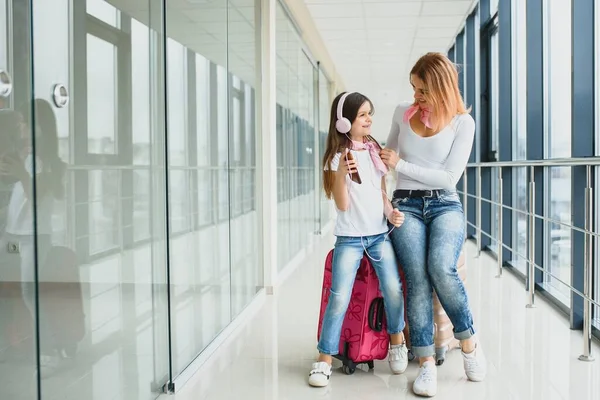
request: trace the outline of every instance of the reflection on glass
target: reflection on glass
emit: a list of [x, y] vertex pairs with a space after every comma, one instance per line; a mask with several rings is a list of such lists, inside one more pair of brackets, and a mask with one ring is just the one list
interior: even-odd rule
[[[7, 52], [8, 36], [7, 38], [8, 24], [7, 13], [6, 0], [3, 0], [0, 4], [0, 27], [4, 27], [0, 33], [0, 69], [4, 70], [8, 70], [7, 61]], [[0, 100], [0, 104], [2, 104], [2, 100]]]
[[314, 182], [315, 132], [314, 97], [314, 80], [313, 76], [315, 69], [302, 50], [302, 44], [294, 27], [279, 4], [277, 4], [277, 33], [276, 37], [277, 71], [277, 143], [278, 197], [278, 265], [281, 270], [310, 242], [310, 235], [314, 232], [315, 204]]
[[[498, 30], [490, 37], [490, 60], [491, 82], [490, 117], [490, 122], [489, 127], [491, 135], [491, 149], [497, 153], [499, 150], [499, 56], [498, 40], [499, 36]], [[497, 243], [499, 232], [499, 214], [500, 208], [494, 204], [490, 205], [492, 221], [491, 222], [491, 247], [494, 252], [497, 252]], [[499, 204], [501, 200], [499, 197], [498, 178], [499, 169], [491, 168], [491, 200]]]
[[[595, 22], [594, 26], [595, 40], [595, 60], [596, 72], [595, 76], [600, 76], [600, 7], [594, 7], [595, 13]], [[596, 80], [595, 84], [596, 100], [596, 132], [595, 136], [596, 150], [596, 156], [600, 155], [600, 81]], [[600, 304], [600, 262], [598, 262], [600, 255], [598, 250], [596, 250], [595, 259], [595, 264], [594, 281], [593, 285], [595, 293], [593, 299]], [[592, 305], [594, 322], [595, 326], [600, 329], [600, 306]], [[595, 170], [596, 184], [596, 188], [600, 187], [600, 168], [596, 167]], [[600, 215], [596, 214], [596, 227], [600, 227]], [[596, 236], [596, 249], [600, 249], [600, 240]], [[596, 193], [595, 200], [597, 205], [599, 205], [600, 197]], [[600, 209], [600, 206], [596, 206], [596, 209]], [[598, 228], [595, 228], [595, 232], [598, 232]]]
[[258, 225], [253, 187], [256, 181], [255, 128], [256, 124], [255, 85], [257, 69], [256, 52], [255, 0], [217, 1], [186, 6], [185, 13], [174, 3], [167, 3], [168, 69], [169, 148], [170, 268], [172, 283], [172, 351], [174, 374], [179, 374], [252, 299], [262, 285], [258, 256]]
[[[550, 158], [571, 157], [571, 58], [564, 56], [571, 54], [571, 0], [548, 0], [547, 15], [548, 20], [547, 41], [547, 86], [549, 90], [548, 99], [548, 136], [547, 153]], [[571, 283], [570, 253], [571, 249], [571, 230], [557, 223], [547, 223], [546, 228], [548, 245], [546, 257], [550, 273], [563, 282], [567, 284]], [[549, 205], [548, 215], [552, 220], [566, 224], [571, 224], [571, 173], [570, 168], [553, 168], [549, 170], [549, 187], [547, 191], [547, 201]], [[565, 304], [570, 305], [570, 289], [548, 274], [545, 279], [549, 291]]]
[[499, 0], [489, 0], [490, 10], [490, 15], [493, 16], [498, 10]]
[[[0, 0], [0, 67], [13, 79], [13, 96], [0, 98], [0, 373], [1, 397], [22, 400], [37, 400], [38, 380], [38, 361], [36, 357], [36, 319], [35, 252], [33, 245], [34, 233], [32, 203], [25, 200], [31, 195], [32, 179], [31, 151], [25, 151], [26, 144], [32, 141], [32, 125], [29, 99], [31, 95], [31, 78], [32, 49], [28, 37], [31, 25], [29, 2], [14, 2], [10, 0]], [[16, 29], [8, 30], [7, 9], [14, 12], [13, 22]]]
[[[165, 242], [164, 131], [155, 104], [164, 97], [156, 67], [160, 62], [156, 32], [148, 27], [149, 6], [137, 1], [135, 19], [103, 1], [74, 2], [66, 0], [52, 2], [33, 0], [34, 38], [35, 147], [27, 157], [27, 141], [23, 144], [24, 164], [36, 178], [36, 226], [39, 314], [40, 383], [43, 399], [73, 398], [94, 400], [107, 398], [154, 399], [158, 397], [161, 386], [168, 378], [168, 361]], [[65, 83], [72, 99], [65, 108], [56, 108], [51, 97], [52, 84]], [[28, 236], [33, 232], [20, 231], [21, 263], [25, 263]], [[18, 226], [26, 222], [21, 211], [13, 214]], [[29, 168], [28, 158], [35, 161], [35, 168]]]
[[[527, 64], [526, 41], [517, 39], [526, 36], [526, 2], [515, 2], [513, 6], [513, 41], [512, 45], [513, 57], [513, 72], [512, 76], [513, 82], [513, 96], [512, 100], [514, 120], [513, 133], [513, 160], [527, 160], [526, 146], [527, 142], [527, 87], [526, 72]], [[516, 269], [525, 275], [527, 266], [526, 260], [528, 253], [528, 223], [527, 217], [523, 212], [527, 211], [528, 173], [527, 168], [513, 168], [513, 207], [522, 212], [512, 211], [513, 240], [512, 247], [513, 251], [511, 263]]]
[[323, 72], [319, 70], [319, 125], [318, 134], [319, 146], [318, 165], [319, 169], [318, 173], [319, 181], [318, 189], [320, 194], [320, 212], [321, 230], [324, 224], [326, 223], [333, 217], [332, 202], [326, 198], [324, 190], [322, 190], [323, 185], [322, 180], [323, 176], [320, 170], [326, 146], [326, 140], [329, 128], [330, 96], [329, 98], [330, 84], [327, 78]]
[[86, 0], [87, 9], [87, 13], [97, 18], [110, 25], [119, 28], [120, 13], [115, 7], [104, 0]]
[[[183, 12], [179, 2], [167, 2], [165, 16], [159, 2], [139, 1], [132, 7], [118, 11], [119, 2], [97, 0], [77, 1], [64, 0], [23, 2], [0, 0], [0, 10], [14, 10], [13, 31], [0, 30], [0, 62], [10, 59], [16, 85], [14, 97], [0, 100], [0, 230], [0, 257], [3, 267], [0, 276], [0, 373], [4, 399], [36, 400], [38, 377], [43, 399], [156, 399], [164, 384], [181, 373], [252, 300], [263, 285], [260, 261], [256, 191], [257, 81], [257, 0], [221, 0], [188, 4]], [[281, 233], [286, 261], [309, 243], [315, 218], [314, 167], [314, 68], [302, 52], [298, 36], [293, 37], [290, 53], [281, 55], [290, 62], [281, 105], [286, 137], [282, 199], [289, 210]], [[50, 94], [55, 83], [63, 83], [71, 95], [69, 104], [59, 109]], [[167, 276], [171, 279], [170, 304], [167, 300]], [[166, 38], [162, 29], [163, 15], [167, 22]], [[29, 43], [34, 40], [33, 60]]]
[[116, 46], [88, 33], [87, 38], [87, 70], [88, 74], [87, 85], [87, 102], [89, 111], [88, 118], [88, 152], [94, 154], [115, 154], [117, 150], [116, 136], [117, 126], [117, 87], [118, 83]]

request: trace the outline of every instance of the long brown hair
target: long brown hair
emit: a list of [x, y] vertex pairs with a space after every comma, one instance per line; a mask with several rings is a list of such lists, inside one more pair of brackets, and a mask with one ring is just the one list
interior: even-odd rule
[[422, 56], [411, 69], [409, 79], [413, 74], [423, 81], [426, 91], [423, 96], [428, 103], [432, 105], [432, 109], [434, 128], [439, 129], [458, 114], [464, 114], [470, 111], [465, 105], [458, 86], [458, 71], [455, 65], [444, 54], [436, 52], [429, 52]]
[[[338, 152], [344, 154], [345, 150], [352, 148], [352, 143], [348, 135], [340, 132], [336, 129], [337, 113], [338, 103], [345, 92], [339, 94], [334, 100], [331, 107], [329, 128], [323, 160], [323, 187], [327, 198], [331, 199], [335, 176], [335, 172], [331, 170], [331, 162]], [[357, 116], [359, 110], [366, 101], [371, 105], [371, 116], [374, 112], [374, 106], [370, 99], [362, 94], [357, 92], [353, 92], [347, 96], [344, 102], [341, 115], [353, 123]], [[365, 140], [376, 143], [381, 150], [380, 145], [370, 134]]]
[[[66, 164], [59, 158], [59, 144], [57, 120], [51, 105], [46, 99], [37, 98], [30, 103], [24, 103], [21, 107], [21, 112], [26, 123], [35, 123], [36, 128], [32, 130], [36, 136], [35, 154], [42, 162], [42, 168], [43, 178], [50, 192], [56, 200], [60, 200], [64, 198], [63, 180], [66, 170]], [[35, 112], [35, 119], [31, 117], [32, 111]]]

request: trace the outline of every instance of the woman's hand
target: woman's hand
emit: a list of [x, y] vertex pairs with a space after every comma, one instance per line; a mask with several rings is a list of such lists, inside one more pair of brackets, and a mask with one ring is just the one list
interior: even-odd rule
[[398, 155], [394, 150], [386, 148], [387, 149], [383, 149], [380, 153], [381, 160], [390, 168], [395, 170], [396, 166], [400, 159]]
[[393, 209], [393, 210], [388, 216], [388, 221], [397, 228], [401, 226], [404, 222], [405, 218], [404, 213], [401, 212], [397, 209]]

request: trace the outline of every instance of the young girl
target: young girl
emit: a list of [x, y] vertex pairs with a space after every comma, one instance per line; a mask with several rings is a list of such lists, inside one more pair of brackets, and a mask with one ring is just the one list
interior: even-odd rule
[[400, 374], [406, 370], [408, 361], [407, 349], [404, 343], [404, 303], [399, 273], [393, 248], [387, 237], [388, 228], [386, 218], [397, 228], [403, 223], [404, 217], [402, 213], [393, 209], [385, 191], [384, 177], [388, 170], [379, 157], [380, 145], [370, 136], [373, 111], [371, 100], [359, 93], [347, 92], [337, 96], [332, 105], [330, 125], [324, 157], [324, 189], [328, 198], [333, 197], [338, 212], [334, 234], [337, 238], [334, 250], [332, 270], [332, 284], [329, 301], [324, 315], [318, 349], [320, 354], [317, 362], [312, 365], [308, 381], [311, 386], [322, 387], [327, 386], [332, 370], [332, 356], [338, 354], [339, 343], [343, 321], [348, 307], [356, 274], [364, 253], [369, 256], [379, 279], [384, 299], [388, 331], [390, 335], [389, 364], [393, 373]]

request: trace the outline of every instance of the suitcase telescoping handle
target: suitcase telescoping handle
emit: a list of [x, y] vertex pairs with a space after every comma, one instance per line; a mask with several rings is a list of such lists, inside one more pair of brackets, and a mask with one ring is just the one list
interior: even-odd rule
[[383, 320], [385, 311], [384, 306], [384, 302], [382, 297], [377, 297], [370, 304], [368, 317], [369, 319], [369, 326], [373, 331], [377, 332], [381, 332], [383, 328]]

